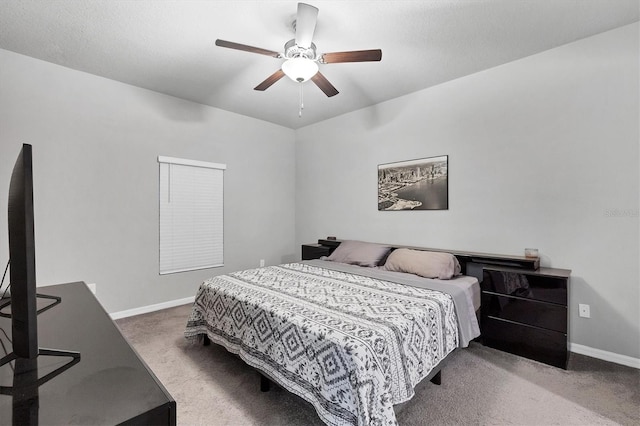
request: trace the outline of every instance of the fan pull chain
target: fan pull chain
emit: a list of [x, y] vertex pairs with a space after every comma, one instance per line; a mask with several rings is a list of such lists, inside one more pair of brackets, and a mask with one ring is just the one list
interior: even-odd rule
[[302, 110], [304, 109], [303, 96], [303, 84], [301, 83], [299, 83], [299, 118], [303, 117], [302, 116]]

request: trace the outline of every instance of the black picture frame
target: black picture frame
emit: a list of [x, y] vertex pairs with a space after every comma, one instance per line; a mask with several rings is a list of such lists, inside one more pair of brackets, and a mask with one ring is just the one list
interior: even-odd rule
[[448, 210], [448, 155], [437, 156], [378, 165], [378, 211], [425, 210]]

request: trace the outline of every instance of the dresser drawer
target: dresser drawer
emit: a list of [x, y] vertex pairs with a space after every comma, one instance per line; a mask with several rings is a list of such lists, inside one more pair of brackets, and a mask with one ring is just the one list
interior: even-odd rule
[[482, 316], [498, 318], [542, 328], [564, 333], [567, 331], [567, 310], [566, 306], [559, 305], [507, 296], [502, 296], [495, 294], [484, 292], [482, 294]]
[[481, 286], [484, 291], [535, 300], [550, 302], [561, 305], [567, 305], [567, 278], [559, 277], [544, 276], [533, 273], [529, 274], [525, 272], [514, 272], [485, 269]]
[[482, 317], [482, 341], [484, 345], [535, 360], [561, 368], [566, 369], [568, 356], [566, 334], [525, 325], [518, 324], [492, 317]]

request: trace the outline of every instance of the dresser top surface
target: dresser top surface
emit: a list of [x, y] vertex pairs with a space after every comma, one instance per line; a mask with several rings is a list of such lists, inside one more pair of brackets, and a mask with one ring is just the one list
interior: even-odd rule
[[516, 268], [487, 265], [483, 267], [486, 270], [492, 271], [509, 272], [530, 275], [544, 276], [551, 277], [564, 278], [568, 279], [572, 271], [567, 269], [551, 268], [542, 267], [536, 270], [528, 270]]
[[[174, 401], [127, 342], [109, 316], [83, 282], [37, 288], [38, 293], [62, 297], [62, 303], [38, 315], [38, 347], [80, 352], [80, 361], [39, 386], [29, 385], [30, 381], [24, 380], [25, 376], [33, 376], [33, 370], [19, 373], [19, 365], [29, 365], [15, 361], [0, 367], [0, 386], [11, 389], [12, 395], [0, 394], [0, 424], [16, 424], [14, 417], [26, 414], [19, 409], [35, 397], [37, 402], [34, 414], [32, 406], [27, 414], [41, 424], [118, 424], [163, 405]], [[36, 360], [38, 379], [71, 362], [71, 358], [40, 355]], [[6, 339], [11, 337], [11, 319], [0, 317], [0, 339], [6, 351], [11, 351], [12, 345]], [[21, 390], [16, 389], [16, 384], [21, 385]]]

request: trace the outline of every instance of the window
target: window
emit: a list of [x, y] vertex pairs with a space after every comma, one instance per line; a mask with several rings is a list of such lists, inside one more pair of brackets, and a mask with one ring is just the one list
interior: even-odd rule
[[160, 219], [160, 274], [165, 274], [223, 266], [223, 175], [226, 165], [206, 162], [158, 156], [160, 181], [159, 201]]

